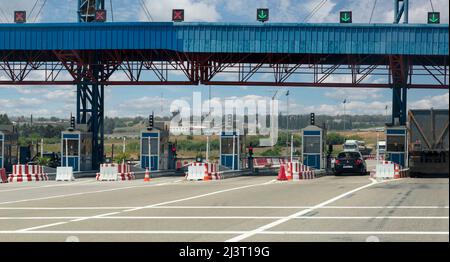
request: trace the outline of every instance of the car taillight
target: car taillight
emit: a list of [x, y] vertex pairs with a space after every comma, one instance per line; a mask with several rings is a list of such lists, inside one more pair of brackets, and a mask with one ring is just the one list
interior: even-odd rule
[[335, 162], [336, 165], [339, 165], [340, 164], [340, 160], [336, 159]]
[[362, 164], [362, 160], [358, 159], [356, 162], [357, 165], [361, 165]]

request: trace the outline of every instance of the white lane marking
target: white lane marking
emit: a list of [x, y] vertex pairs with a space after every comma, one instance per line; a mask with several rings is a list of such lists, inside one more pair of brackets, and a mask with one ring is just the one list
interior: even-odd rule
[[0, 207], [0, 210], [116, 210], [116, 209], [120, 210], [132, 208], [134, 207]]
[[264, 185], [268, 185], [273, 183], [277, 181], [277, 179], [274, 179], [265, 183], [262, 184]]
[[122, 211], [125, 212], [129, 212], [150, 208], [152, 208], [165, 205], [196, 199], [204, 197], [233, 191], [252, 187], [264, 185], [264, 183], [257, 183], [259, 184], [254, 184], [243, 186], [226, 189], [212, 192], [185, 198], [168, 201], [163, 202], [155, 204], [153, 204], [141, 207], [134, 208]]
[[[154, 207], [148, 207], [148, 209], [306, 209], [314, 207], [312, 206], [158, 206]], [[130, 206], [102, 207], [98, 207], [92, 206], [94, 207], [0, 207], [0, 210], [117, 210], [122, 210], [126, 209], [139, 208], [139, 206]], [[323, 206], [316, 209], [449, 209], [449, 206]]]
[[373, 180], [368, 184], [349, 191], [312, 207], [295, 213], [278, 220], [265, 225], [259, 227], [253, 230], [227, 240], [226, 242], [238, 242], [247, 238], [251, 237], [256, 234], [264, 231], [286, 222], [296, 217], [302, 216], [321, 207], [325, 206], [345, 197], [349, 195], [379, 183]]
[[266, 231], [262, 232], [257, 233], [259, 234], [268, 235], [449, 235], [449, 231]]
[[[285, 216], [110, 216], [116, 213], [110, 213], [109, 216], [99, 217], [73, 216], [60, 217], [58, 216], [36, 217], [0, 217], [0, 220], [39, 220], [82, 219], [97, 219], [120, 220], [146, 220], [169, 219], [173, 220], [180, 219], [210, 220], [213, 219], [222, 220], [233, 219], [242, 219], [265, 220], [281, 219]], [[309, 220], [359, 220], [382, 219], [394, 219], [399, 220], [403, 219], [408, 220], [408, 219], [415, 220], [413, 219], [424, 220], [447, 220], [450, 218], [447, 216], [328, 216], [308, 217], [302, 216], [304, 217], [296, 217], [292, 219]]]
[[[205, 234], [214, 235], [244, 234], [250, 231], [145, 231], [141, 230], [139, 231], [0, 231], [0, 234], [69, 234], [73, 235], [90, 234], [104, 235], [109, 234], [172, 234], [176, 235], [189, 234], [196, 234], [203, 235]], [[449, 235], [449, 231], [265, 231], [256, 233], [258, 234], [263, 235], [333, 235]]]
[[31, 201], [46, 200], [50, 199], [68, 197], [81, 195], [108, 192], [122, 190], [136, 188], [151, 187], [165, 185], [175, 182], [164, 182], [166, 183], [156, 184], [137, 185], [135, 186], [121, 187], [110, 189], [106, 189], [94, 191], [81, 192], [68, 194], [51, 196], [38, 198], [29, 199], [17, 200], [13, 201], [1, 202], [0, 205], [9, 204], [19, 203]]
[[135, 211], [147, 208], [174, 203], [195, 199], [227, 192], [243, 189], [262, 185], [262, 183], [257, 183], [259, 184], [255, 184], [244, 186], [226, 189], [212, 192], [195, 196], [164, 202], [150, 205], [136, 208], [128, 209], [123, 211], [111, 213], [101, 214], [93, 216], [77, 219], [72, 220], [64, 222], [48, 224], [35, 227], [28, 228], [17, 230], [18, 231], [29, 231], [43, 228], [52, 227], [57, 225], [66, 224], [73, 222], [78, 222], [93, 219], [101, 218], [112, 215], [119, 214], [124, 212], [128, 212]]
[[[30, 231], [39, 229], [44, 228], [56, 226], [66, 224], [70, 222], [79, 221], [85, 219], [85, 218], [82, 219], [78, 218], [73, 220], [61, 222], [48, 224], [44, 225], [27, 228], [18, 230], [16, 231]], [[114, 213], [103, 214], [106, 215], [114, 215], [120, 213], [118, 212], [112, 212]], [[95, 217], [97, 217], [96, 215]]]
[[[73, 185], [86, 184], [90, 182], [94, 182], [97, 180], [85, 180], [83, 181], [75, 182], [60, 184], [54, 184], [42, 186], [30, 187], [19, 187], [17, 188], [4, 190], [0, 190], [0, 193], [18, 191], [28, 190], [37, 189], [47, 188], [56, 187], [71, 186]], [[55, 183], [57, 183], [56, 181]]]

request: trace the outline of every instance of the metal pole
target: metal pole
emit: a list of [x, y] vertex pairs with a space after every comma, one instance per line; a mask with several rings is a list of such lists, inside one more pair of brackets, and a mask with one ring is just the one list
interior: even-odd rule
[[206, 152], [206, 162], [209, 162], [209, 136], [207, 136]]
[[66, 151], [65, 153], [66, 155], [66, 167], [68, 167], [69, 166], [68, 161], [68, 140], [66, 137], [65, 142], [66, 148], [65, 152]]
[[344, 102], [344, 132], [346, 129], [346, 102]]
[[233, 145], [232, 156], [232, 170], [235, 170], [235, 145], [236, 147], [235, 143], [235, 139], [236, 137], [234, 134], [232, 140]]
[[286, 137], [286, 157], [289, 151], [289, 89], [286, 94], [287, 100], [287, 114], [286, 112], [287, 121], [286, 119], [287, 124], [285, 125], [287, 125], [286, 132], [287, 130]]
[[377, 132], [377, 143], [376, 147], [377, 151], [376, 160], [377, 166], [379, 163], [379, 135]]
[[293, 152], [294, 146], [293, 142], [294, 138], [293, 140], [293, 135], [291, 135], [291, 147], [290, 158], [290, 162], [293, 162]]
[[41, 139], [41, 157], [43, 157], [44, 149], [43, 151], [44, 145], [44, 141], [45, 140]]
[[123, 153], [124, 155], [126, 151], [126, 137], [123, 137], [123, 151], [122, 149]]
[[150, 172], [152, 167], [151, 158], [151, 137], [149, 137], [148, 140], [148, 147], [149, 163], [149, 170]]
[[237, 170], [240, 170], [241, 166], [240, 155], [240, 148], [241, 150], [240, 143], [240, 136], [237, 136], [236, 140], [237, 144], [236, 142], [237, 150]]

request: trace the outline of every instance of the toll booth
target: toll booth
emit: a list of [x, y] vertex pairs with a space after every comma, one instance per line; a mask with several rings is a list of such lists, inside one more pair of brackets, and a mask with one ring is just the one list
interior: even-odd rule
[[241, 170], [241, 152], [243, 152], [244, 142], [244, 136], [240, 135], [238, 131], [233, 132], [221, 132], [220, 141], [220, 165], [230, 168], [232, 170]]
[[310, 125], [302, 129], [302, 148], [303, 164], [309, 167], [320, 170], [325, 168], [324, 154], [325, 140], [326, 142], [325, 135], [325, 131], [321, 128], [314, 125]]
[[61, 165], [65, 167], [66, 166], [72, 167], [74, 172], [83, 171], [88, 171], [93, 169], [92, 164], [92, 134], [87, 131], [87, 126], [83, 125], [78, 125], [77, 130], [71, 129], [62, 132], [61, 139]]
[[12, 172], [12, 165], [17, 164], [18, 158], [18, 133], [16, 128], [12, 125], [0, 125], [0, 169], [4, 168], [8, 172]]
[[407, 128], [404, 126], [398, 126], [394, 127], [386, 127], [386, 154], [385, 159], [398, 164], [403, 167], [408, 167], [408, 147]]
[[169, 125], [165, 121], [160, 123], [155, 123], [155, 125], [152, 129], [148, 128], [142, 131], [140, 135], [140, 156], [141, 168], [145, 169], [148, 168], [152, 171], [164, 170], [168, 170], [170, 166], [169, 161], [173, 158], [171, 150], [171, 144], [169, 144]]

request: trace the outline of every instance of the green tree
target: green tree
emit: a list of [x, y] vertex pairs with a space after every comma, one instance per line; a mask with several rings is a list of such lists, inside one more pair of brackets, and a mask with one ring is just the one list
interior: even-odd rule
[[337, 133], [333, 132], [327, 135], [327, 144], [334, 145], [339, 145], [344, 143], [345, 141], [345, 137]]
[[264, 157], [273, 156], [281, 156], [281, 148], [280, 146], [275, 146], [273, 149], [269, 149], [261, 153], [261, 156], [266, 156]]
[[0, 114], [0, 125], [11, 125], [12, 123], [8, 117], [7, 114]]

